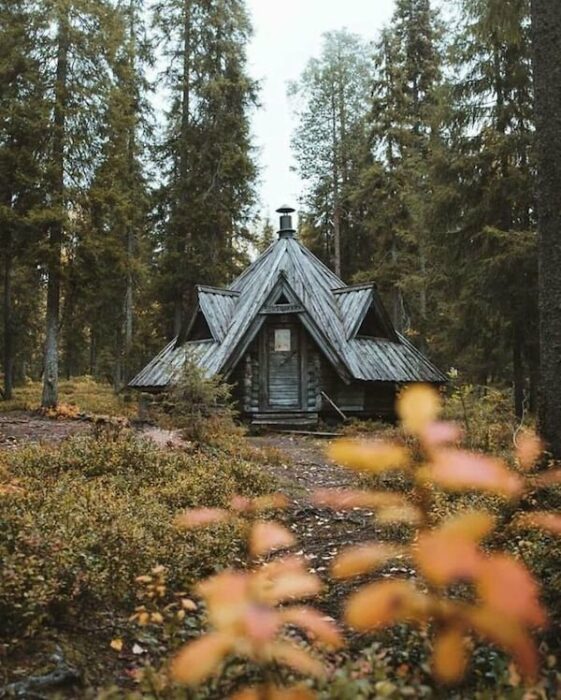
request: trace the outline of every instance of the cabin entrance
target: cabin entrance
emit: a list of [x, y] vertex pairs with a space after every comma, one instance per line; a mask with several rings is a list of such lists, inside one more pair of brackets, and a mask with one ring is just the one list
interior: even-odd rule
[[262, 402], [262, 410], [277, 411], [302, 410], [302, 346], [301, 327], [295, 323], [275, 321], [267, 324], [263, 337], [262, 350], [263, 356], [261, 365], [264, 370], [264, 375]]

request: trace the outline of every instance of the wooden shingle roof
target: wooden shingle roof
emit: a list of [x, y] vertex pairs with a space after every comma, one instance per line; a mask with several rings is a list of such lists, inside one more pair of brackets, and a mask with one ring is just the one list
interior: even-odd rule
[[[212, 334], [212, 339], [182, 342], [175, 338], [130, 384], [131, 388], [154, 389], [167, 387], [179, 373], [188, 351], [209, 375], [221, 374], [226, 377], [231, 373], [262, 326], [266, 317], [264, 311], [281, 289], [300, 310], [299, 318], [344, 381], [358, 380], [405, 383], [418, 382], [443, 383], [447, 379], [426, 357], [405, 338], [394, 331], [382, 305], [378, 292], [373, 284], [349, 287], [294, 237], [282, 237], [268, 249], [226, 289], [198, 287], [199, 311], [203, 313]], [[380, 317], [380, 323], [390, 331], [383, 338], [357, 337], [359, 327], [371, 306]]]

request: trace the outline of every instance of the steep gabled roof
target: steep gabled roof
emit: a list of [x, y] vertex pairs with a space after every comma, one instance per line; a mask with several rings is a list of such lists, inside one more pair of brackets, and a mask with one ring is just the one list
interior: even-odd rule
[[[423, 382], [444, 383], [445, 376], [406, 339], [396, 333], [385, 311], [375, 285], [369, 284], [349, 287], [295, 238], [283, 235], [271, 246], [226, 289], [198, 287], [199, 311], [204, 315], [213, 339], [190, 341], [188, 331], [185, 343], [175, 340], [130, 383], [134, 388], [156, 388], [165, 386], [172, 382], [185, 359], [185, 352], [191, 352], [209, 375], [220, 374], [227, 376], [233, 370], [264, 323], [267, 310], [282, 290], [303, 324], [344, 381]], [[358, 333], [367, 315], [374, 314], [380, 337], [363, 337]]]

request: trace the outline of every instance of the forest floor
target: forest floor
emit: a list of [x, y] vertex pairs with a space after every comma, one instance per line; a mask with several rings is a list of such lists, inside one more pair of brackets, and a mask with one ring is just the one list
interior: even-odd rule
[[[282, 434], [271, 434], [261, 437], [249, 437], [252, 445], [261, 449], [274, 448], [286, 457], [282, 462], [263, 465], [265, 469], [280, 483], [280, 490], [290, 499], [290, 507], [278, 518], [292, 529], [298, 541], [299, 550], [308, 561], [311, 569], [323, 579], [329, 580], [328, 592], [321, 602], [324, 609], [329, 615], [338, 616], [343, 600], [356, 585], [351, 582], [336, 582], [328, 576], [332, 561], [345, 547], [380, 538], [381, 533], [374, 520], [374, 513], [361, 509], [335, 511], [313, 505], [312, 498], [314, 492], [323, 489], [365, 489], [365, 480], [355, 473], [332, 462], [325, 454], [329, 441], [309, 436]], [[410, 575], [410, 570], [404, 565], [396, 565], [387, 569], [387, 575]]]

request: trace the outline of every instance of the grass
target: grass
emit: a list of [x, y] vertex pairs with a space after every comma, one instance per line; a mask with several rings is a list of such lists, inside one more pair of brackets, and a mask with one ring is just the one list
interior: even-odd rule
[[[116, 394], [113, 388], [107, 383], [98, 382], [89, 376], [85, 376], [61, 381], [59, 385], [59, 400], [60, 404], [79, 407], [80, 411], [88, 414], [131, 417], [137, 414], [137, 403], [135, 399], [127, 400], [125, 396]], [[13, 399], [8, 401], [0, 401], [0, 413], [5, 413], [13, 411], [34, 411], [40, 407], [42, 387], [41, 382], [30, 382], [15, 389]]]

